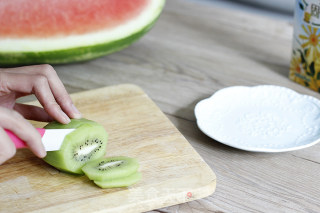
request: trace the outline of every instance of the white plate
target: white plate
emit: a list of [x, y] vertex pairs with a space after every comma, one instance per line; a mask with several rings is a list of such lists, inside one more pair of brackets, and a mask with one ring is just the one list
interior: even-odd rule
[[195, 106], [195, 114], [198, 126], [206, 135], [220, 142], [233, 147], [248, 151], [265, 152], [281, 152], [295, 150], [311, 146], [319, 142], [320, 138], [320, 101], [313, 97], [299, 94], [294, 91], [284, 87], [267, 85], [253, 87], [237, 86], [227, 88], [219, 90], [209, 98], [201, 101]]

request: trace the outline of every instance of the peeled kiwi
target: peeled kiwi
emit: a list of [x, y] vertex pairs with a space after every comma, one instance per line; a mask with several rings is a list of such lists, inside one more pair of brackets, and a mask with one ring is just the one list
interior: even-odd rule
[[126, 187], [134, 184], [138, 182], [141, 178], [141, 174], [140, 172], [136, 172], [128, 176], [122, 178], [106, 180], [104, 181], [94, 181], [95, 184], [102, 188], [109, 188], [122, 187]]
[[[136, 159], [122, 156], [117, 157], [101, 158], [87, 163], [82, 169], [85, 174], [89, 177], [89, 179], [96, 181], [113, 181], [117, 180], [121, 181], [121, 179], [129, 176], [137, 172], [139, 165]], [[125, 184], [125, 180], [124, 178], [123, 184]]]
[[44, 161], [62, 171], [77, 174], [83, 174], [81, 168], [88, 162], [99, 158], [105, 155], [106, 151], [106, 147], [108, 136], [103, 126], [93, 121], [82, 118], [83, 119], [71, 119], [71, 122], [68, 124], [61, 124], [57, 122], [51, 122], [43, 128], [48, 129], [69, 129], [74, 128], [75, 130], [67, 135], [64, 140], [60, 150], [56, 151], [48, 151]]

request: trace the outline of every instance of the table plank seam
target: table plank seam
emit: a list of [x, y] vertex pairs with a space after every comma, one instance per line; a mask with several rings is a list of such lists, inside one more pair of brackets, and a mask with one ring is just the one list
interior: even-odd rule
[[292, 156], [296, 157], [300, 159], [308, 161], [313, 163], [320, 164], [320, 162], [318, 162], [305, 158], [292, 154]]

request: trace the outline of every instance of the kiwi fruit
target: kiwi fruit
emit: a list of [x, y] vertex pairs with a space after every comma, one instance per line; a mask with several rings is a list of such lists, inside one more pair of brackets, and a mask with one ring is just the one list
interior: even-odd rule
[[134, 184], [138, 182], [141, 178], [141, 174], [140, 172], [136, 172], [128, 176], [121, 178], [113, 179], [102, 181], [94, 181], [95, 184], [102, 188], [111, 188], [122, 187], [126, 187]]
[[67, 124], [61, 124], [55, 121], [50, 123], [43, 128], [48, 129], [76, 129], [67, 135], [64, 140], [59, 151], [48, 151], [44, 161], [62, 171], [75, 174], [83, 174], [81, 168], [88, 162], [99, 158], [105, 155], [108, 135], [103, 126], [93, 121], [82, 118], [83, 119], [71, 119], [71, 122]]
[[89, 179], [96, 181], [111, 181], [129, 176], [137, 172], [139, 165], [136, 159], [122, 156], [118, 156], [116, 157], [102, 158], [89, 162], [82, 168], [83, 172], [87, 175]]

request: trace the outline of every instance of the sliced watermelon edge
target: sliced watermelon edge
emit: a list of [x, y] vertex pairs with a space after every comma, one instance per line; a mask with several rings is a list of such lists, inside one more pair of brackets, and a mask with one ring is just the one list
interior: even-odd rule
[[69, 49], [60, 50], [43, 52], [33, 52], [11, 53], [0, 53], [0, 63], [1, 67], [10, 67], [22, 65], [31, 65], [43, 63], [53, 64], [64, 64], [72, 62], [88, 61], [123, 49], [130, 45], [134, 42], [140, 38], [151, 29], [156, 20], [150, 24], [141, 31], [123, 39], [97, 45], [87, 46]]
[[[23, 52], [6, 52], [0, 51], [0, 67], [10, 67], [22, 65], [28, 65], [44, 63], [55, 64], [64, 64], [72, 62], [77, 62], [90, 60], [96, 58], [121, 50], [135, 42], [151, 29], [159, 17], [165, 2], [165, 0], [163, 0], [163, 4], [159, 6], [158, 10], [157, 10], [153, 20], [147, 25], [140, 29], [138, 29], [132, 34], [118, 40], [108, 41], [104, 43], [99, 43], [92, 45], [78, 47], [67, 49], [61, 49], [45, 51]], [[162, 0], [155, 0], [160, 1]]]

